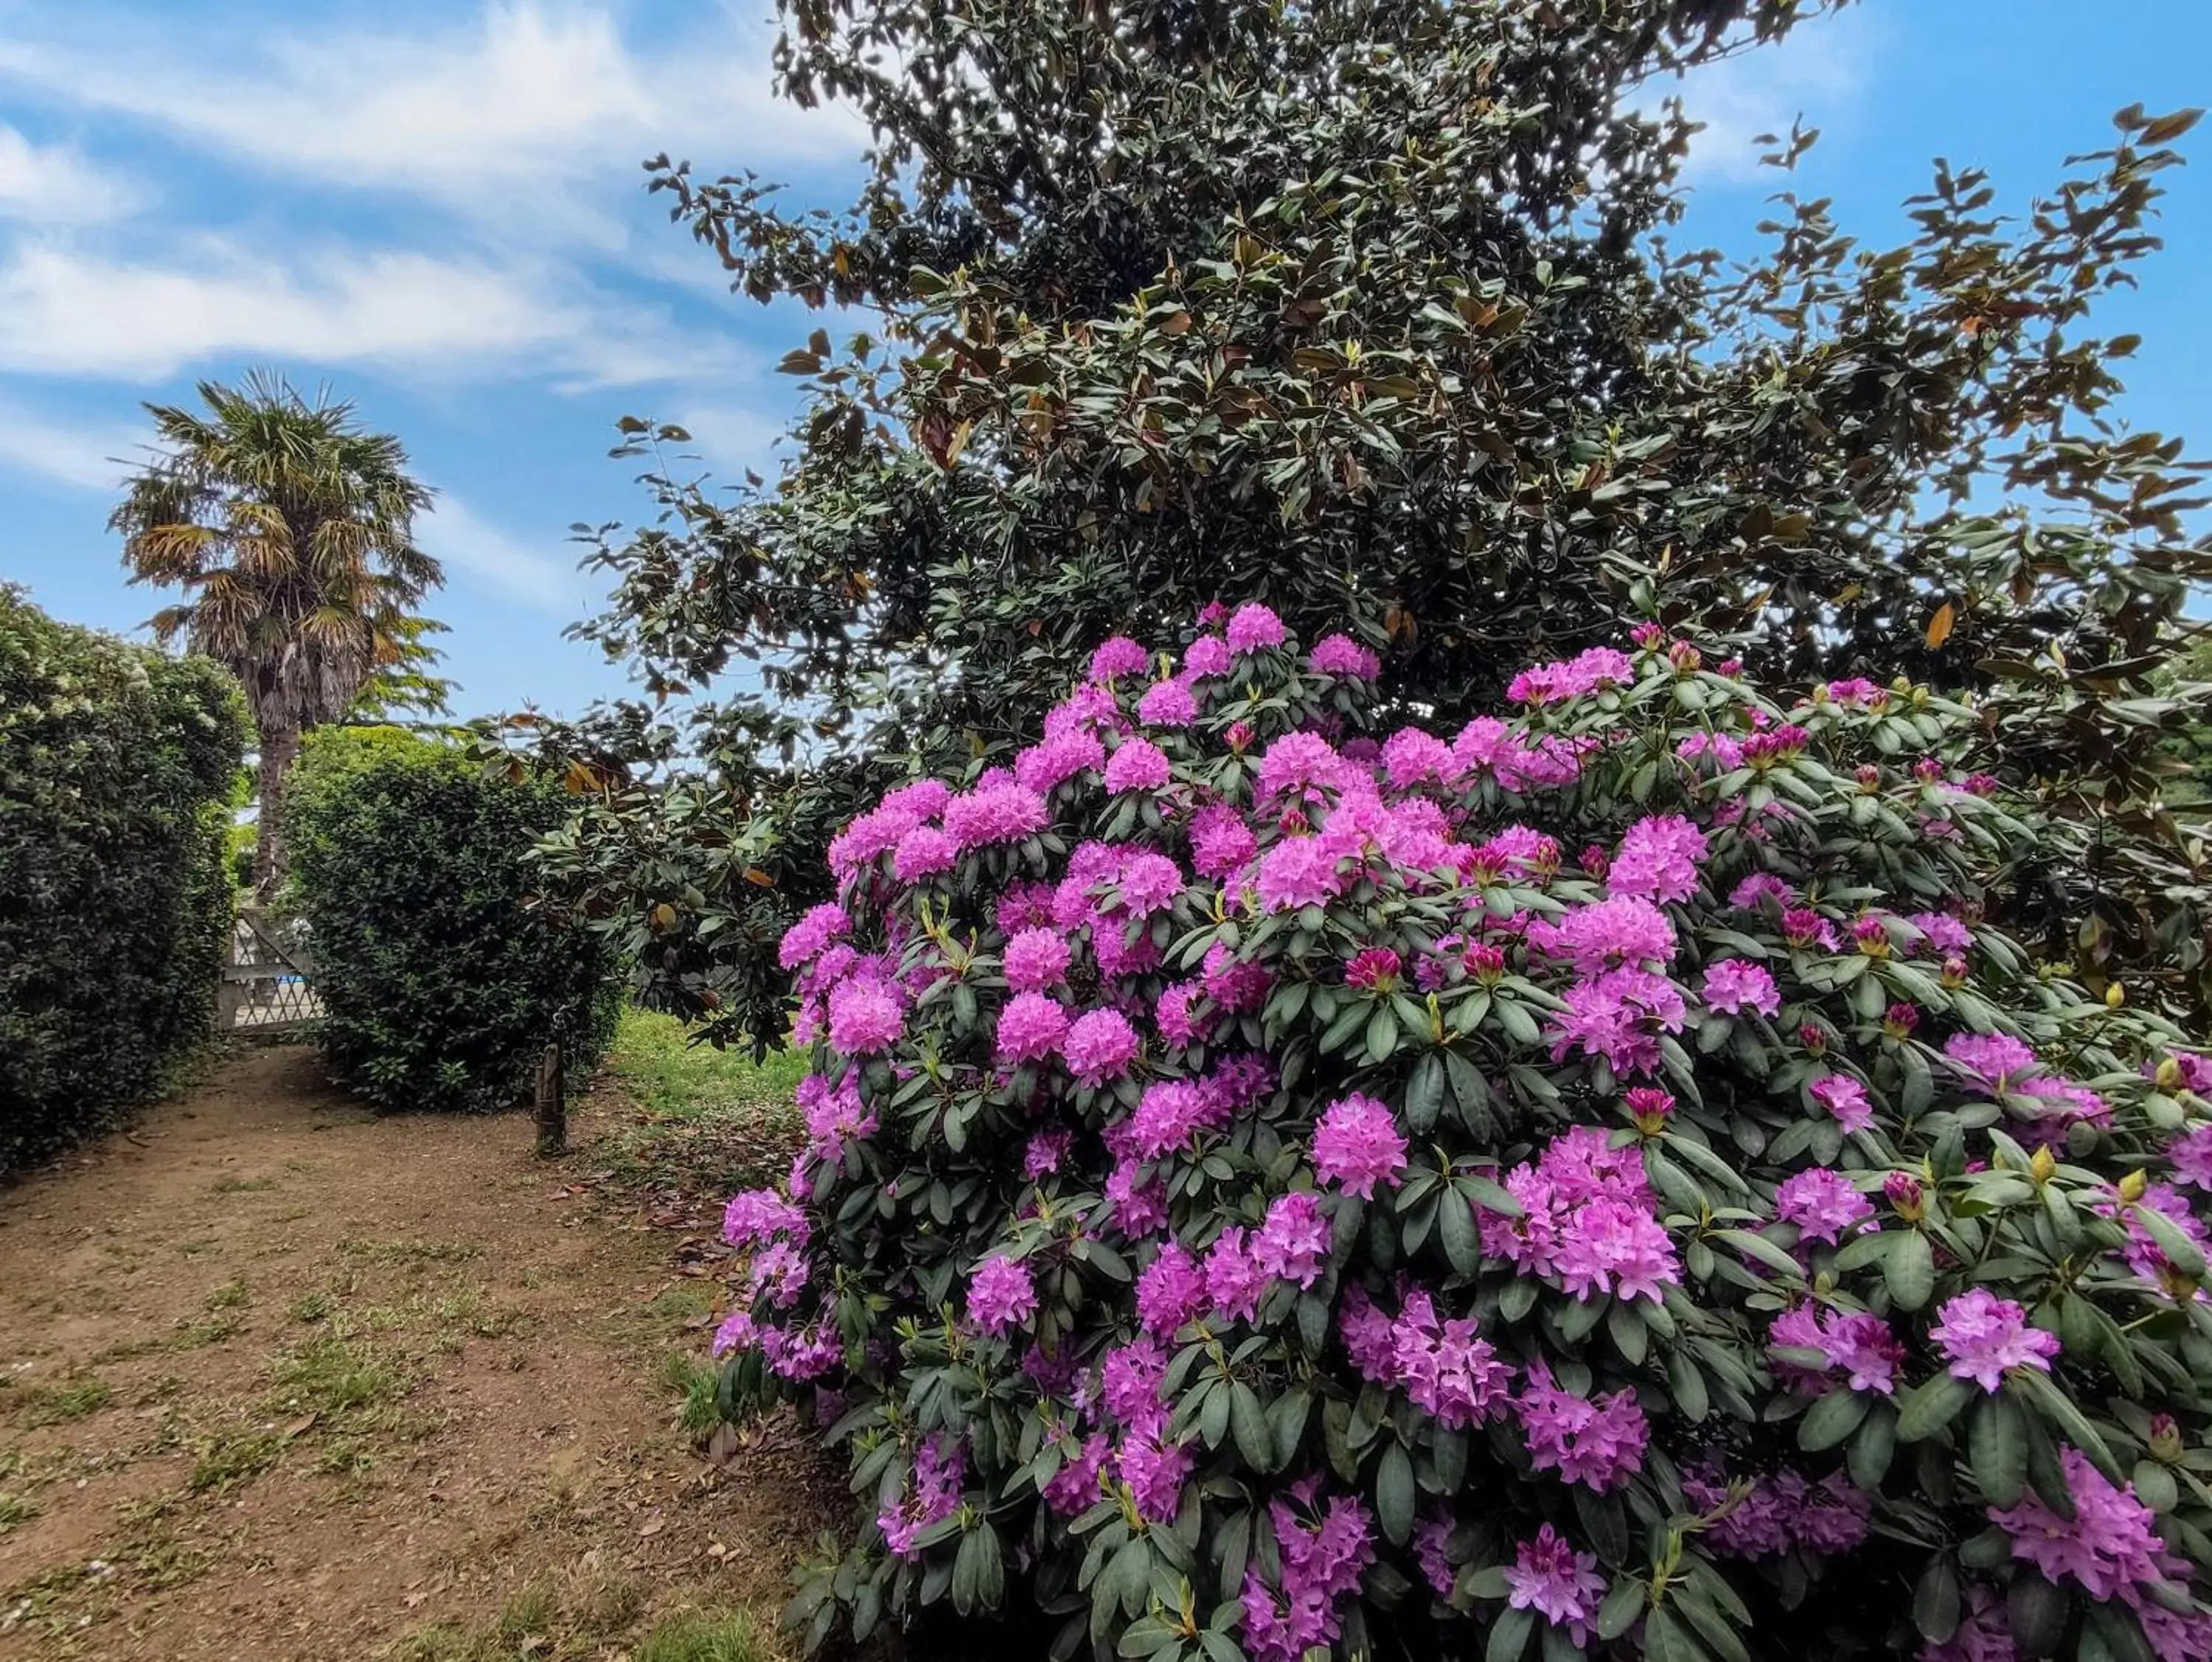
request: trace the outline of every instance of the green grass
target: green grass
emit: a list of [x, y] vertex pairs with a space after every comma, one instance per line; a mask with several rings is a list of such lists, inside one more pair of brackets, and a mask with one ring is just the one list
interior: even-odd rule
[[683, 1352], [665, 1354], [655, 1372], [654, 1381], [659, 1388], [672, 1397], [681, 1398], [677, 1417], [678, 1428], [688, 1434], [702, 1436], [723, 1422], [717, 1398], [719, 1369]]
[[774, 1654], [750, 1616], [740, 1613], [684, 1615], [659, 1623], [648, 1632], [633, 1653], [633, 1662], [771, 1662]]
[[673, 1016], [632, 1008], [625, 1010], [605, 1065], [652, 1113], [693, 1120], [721, 1111], [744, 1111], [797, 1122], [792, 1096], [808, 1064], [804, 1053], [781, 1050], [757, 1065], [746, 1051], [690, 1044], [687, 1027]]
[[724, 1195], [781, 1177], [804, 1131], [793, 1094], [808, 1064], [803, 1053], [780, 1050], [757, 1065], [745, 1052], [689, 1044], [684, 1026], [671, 1016], [632, 1009], [625, 1012], [605, 1068], [645, 1111], [641, 1123], [617, 1133], [602, 1149], [613, 1177], [626, 1184]]
[[113, 1395], [110, 1386], [97, 1376], [87, 1376], [28, 1390], [16, 1406], [17, 1422], [27, 1429], [72, 1422], [96, 1413], [108, 1405]]

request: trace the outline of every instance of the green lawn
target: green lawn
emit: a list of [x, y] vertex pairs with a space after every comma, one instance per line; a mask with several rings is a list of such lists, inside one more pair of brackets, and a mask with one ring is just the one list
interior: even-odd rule
[[691, 1044], [684, 1024], [668, 1015], [630, 1008], [625, 1011], [604, 1067], [643, 1111], [640, 1123], [617, 1138], [615, 1170], [626, 1179], [679, 1188], [733, 1190], [780, 1178], [804, 1131], [793, 1095], [808, 1065], [805, 1053], [781, 1050], [756, 1064], [747, 1052]]

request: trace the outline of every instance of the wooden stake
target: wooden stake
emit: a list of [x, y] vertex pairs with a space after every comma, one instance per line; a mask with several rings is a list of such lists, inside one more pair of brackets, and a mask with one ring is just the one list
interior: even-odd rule
[[565, 1083], [561, 1047], [557, 1042], [548, 1044], [541, 1056], [536, 1072], [534, 1117], [537, 1132], [536, 1152], [539, 1157], [556, 1157], [567, 1154]]

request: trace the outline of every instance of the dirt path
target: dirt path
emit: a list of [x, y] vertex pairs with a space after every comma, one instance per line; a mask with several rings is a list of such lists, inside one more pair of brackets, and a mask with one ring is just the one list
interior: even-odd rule
[[[374, 1117], [325, 1084], [309, 1050], [242, 1050], [143, 1123], [0, 1194], [0, 1658], [460, 1659], [623, 1657], [648, 1620], [675, 1605], [778, 1604], [785, 1564], [813, 1535], [802, 1456], [771, 1438], [710, 1471], [676, 1427], [670, 1361], [702, 1352], [714, 1282], [676, 1274], [672, 1236], [574, 1186], [568, 1172], [531, 1159], [526, 1123], [514, 1117]], [[620, 1118], [620, 1103], [586, 1102], [575, 1123], [585, 1142]]]

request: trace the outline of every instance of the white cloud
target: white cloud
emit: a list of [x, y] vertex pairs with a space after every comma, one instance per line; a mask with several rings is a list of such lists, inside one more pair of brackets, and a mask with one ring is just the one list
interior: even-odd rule
[[1785, 135], [1801, 114], [1811, 127], [1830, 125], [1856, 106], [1871, 81], [1870, 68], [1877, 44], [1873, 26], [1857, 9], [1804, 23], [1778, 45], [1760, 46], [1692, 71], [1672, 84], [1655, 83], [1649, 91], [1680, 95], [1688, 116], [1705, 125], [1692, 140], [1685, 173], [1689, 177], [1731, 183], [1777, 182], [1781, 177], [1758, 160], [1775, 147], [1756, 142], [1760, 134]]
[[34, 96], [101, 108], [159, 125], [266, 169], [360, 187], [403, 189], [489, 213], [582, 209], [538, 195], [613, 175], [636, 181], [638, 160], [665, 147], [678, 156], [696, 145], [702, 164], [851, 156], [861, 142], [854, 118], [839, 108], [806, 113], [772, 97], [768, 33], [718, 13], [653, 51], [625, 40], [613, 6], [545, 0], [494, 0], [473, 20], [438, 31], [398, 22], [383, 31], [254, 33], [223, 40], [197, 23], [191, 33], [138, 29], [137, 47], [118, 52], [107, 24], [99, 40], [0, 40], [0, 72]]
[[0, 268], [0, 371], [151, 379], [219, 356], [269, 357], [329, 365], [374, 362], [445, 376], [525, 362], [573, 387], [606, 386], [713, 370], [732, 372], [743, 361], [726, 338], [678, 338], [659, 313], [592, 293], [567, 273], [422, 253], [325, 247], [283, 261], [216, 238], [169, 250], [165, 264], [107, 256], [57, 241], [23, 243]]
[[456, 496], [441, 492], [431, 509], [416, 521], [416, 544], [446, 565], [448, 581], [459, 577], [542, 612], [568, 618], [580, 615], [592, 597], [590, 580], [577, 569], [577, 558], [564, 545], [556, 551], [527, 544], [482, 518]]
[[88, 426], [61, 420], [18, 402], [0, 398], [0, 466], [81, 490], [114, 493], [136, 465], [143, 447], [154, 437], [150, 426], [103, 425]]
[[126, 216], [138, 207], [138, 193], [126, 183], [106, 174], [69, 146], [36, 144], [12, 126], [0, 122], [0, 218], [50, 222], [87, 222]]

